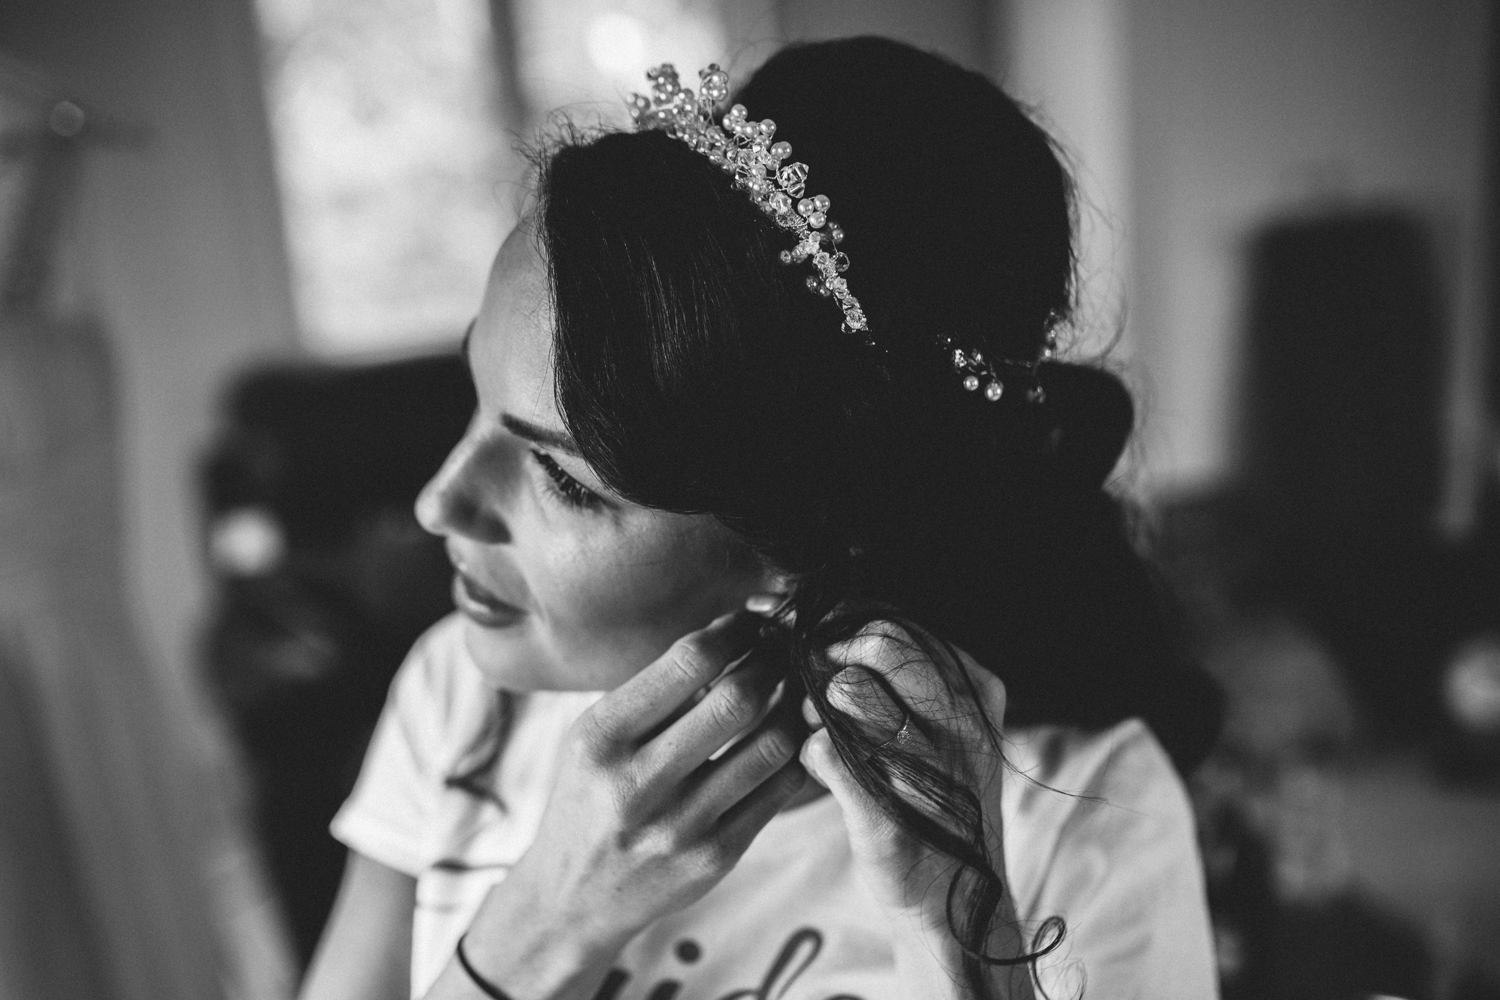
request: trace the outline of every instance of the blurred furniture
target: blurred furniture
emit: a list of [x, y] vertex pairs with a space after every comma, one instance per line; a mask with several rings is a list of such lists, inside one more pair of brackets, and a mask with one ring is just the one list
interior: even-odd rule
[[[1441, 469], [1440, 426], [1447, 319], [1441, 306], [1436, 263], [1425, 230], [1410, 214], [1394, 209], [1344, 209], [1271, 223], [1253, 237], [1249, 250], [1248, 346], [1241, 513], [1251, 519], [1263, 561], [1259, 585], [1269, 600], [1293, 610], [1329, 644], [1362, 708], [1374, 721], [1410, 734], [1429, 731], [1440, 717], [1435, 678], [1440, 668], [1448, 609], [1440, 603], [1440, 587], [1449, 577], [1435, 532]], [[1459, 598], [1456, 586], [1441, 597]]]
[[328, 822], [351, 788], [393, 673], [419, 634], [451, 608], [451, 570], [439, 539], [424, 534], [411, 513], [417, 493], [461, 435], [475, 404], [463, 360], [452, 355], [350, 366], [306, 363], [259, 369], [240, 378], [227, 397], [221, 434], [204, 462], [205, 548], [216, 582], [214, 609], [205, 634], [205, 668], [243, 749], [251, 784], [255, 826], [301, 961], [306, 965], [321, 932], [342, 872], [345, 850], [327, 833]]
[[[1500, 711], [1491, 736], [1463, 731], [1468, 718], [1445, 701], [1446, 672], [1465, 644], [1500, 627], [1500, 523], [1492, 515], [1466, 540], [1443, 539], [1437, 531], [1446, 324], [1434, 257], [1423, 225], [1407, 211], [1350, 207], [1272, 222], [1249, 241], [1246, 375], [1240, 426], [1244, 454], [1236, 479], [1214, 490], [1176, 500], [1165, 514], [1171, 558], [1198, 601], [1201, 620], [1215, 633], [1237, 618], [1282, 614], [1298, 622], [1327, 649], [1369, 734], [1387, 742], [1423, 745], [1475, 779], [1500, 781]], [[1481, 649], [1472, 674], [1482, 686], [1485, 652]], [[1451, 752], [1458, 743], [1472, 759], [1466, 763]]]
[[[1194, 781], [1226, 999], [1360, 998], [1373, 994], [1448, 1000], [1500, 998], [1500, 712], [1486, 709], [1486, 677], [1500, 659], [1483, 639], [1500, 629], [1500, 537], [1493, 522], [1461, 542], [1442, 540], [1436, 531], [1445, 325], [1435, 264], [1423, 225], [1401, 210], [1341, 209], [1273, 222], [1254, 234], [1248, 245], [1247, 372], [1241, 421], [1244, 460], [1234, 482], [1169, 504], [1162, 512], [1162, 555], [1188, 609], [1204, 659], [1229, 691], [1228, 721], [1219, 749]], [[1466, 659], [1470, 688], [1453, 693], [1454, 662]]]
[[1500, 791], [1449, 781], [1418, 755], [1399, 753], [1352, 761], [1333, 781], [1332, 807], [1347, 844], [1351, 880], [1371, 901], [1420, 929], [1432, 952], [1439, 994], [1473, 998], [1500, 996]]

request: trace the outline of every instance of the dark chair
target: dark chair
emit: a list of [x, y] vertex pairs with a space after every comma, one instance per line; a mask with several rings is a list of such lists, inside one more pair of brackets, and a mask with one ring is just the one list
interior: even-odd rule
[[439, 540], [422, 532], [411, 512], [417, 493], [461, 435], [475, 404], [464, 363], [455, 355], [358, 366], [305, 363], [256, 370], [236, 381], [225, 402], [222, 432], [203, 465], [205, 549], [214, 572], [216, 594], [204, 641], [204, 669], [241, 744], [249, 776], [255, 829], [304, 968], [312, 954], [341, 878], [345, 850], [327, 833], [329, 820], [350, 791], [391, 678], [414, 639], [449, 609], [451, 572]]

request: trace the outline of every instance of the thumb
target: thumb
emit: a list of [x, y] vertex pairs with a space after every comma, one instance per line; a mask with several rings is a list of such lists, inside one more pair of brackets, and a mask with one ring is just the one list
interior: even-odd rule
[[800, 761], [809, 774], [831, 792], [841, 809], [853, 843], [857, 851], [862, 847], [870, 848], [895, 834], [894, 824], [879, 805], [859, 784], [834, 748], [827, 728], [815, 731], [804, 741], [800, 754]]
[[841, 809], [852, 855], [861, 880], [879, 904], [891, 910], [907, 907], [914, 897], [908, 878], [918, 867], [919, 853], [914, 853], [912, 841], [903, 835], [898, 825], [858, 783], [835, 749], [826, 729], [815, 732], [804, 742], [800, 757], [804, 768], [817, 780], [828, 788]]

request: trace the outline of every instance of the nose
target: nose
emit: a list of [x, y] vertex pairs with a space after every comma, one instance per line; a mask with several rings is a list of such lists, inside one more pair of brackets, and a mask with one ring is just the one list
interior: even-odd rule
[[420, 492], [415, 504], [416, 519], [427, 532], [442, 536], [456, 535], [486, 544], [500, 544], [509, 541], [511, 536], [501, 511], [501, 504], [505, 490], [504, 457], [472, 427], [452, 450], [441, 467]]

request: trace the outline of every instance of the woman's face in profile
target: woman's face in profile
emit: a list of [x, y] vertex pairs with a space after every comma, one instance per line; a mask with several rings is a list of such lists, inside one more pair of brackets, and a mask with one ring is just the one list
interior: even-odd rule
[[627, 503], [610, 493], [577, 454], [558, 414], [552, 368], [552, 320], [546, 269], [528, 220], [514, 230], [498, 253], [481, 308], [465, 343], [479, 404], [464, 436], [417, 499], [417, 518], [427, 530], [444, 537], [455, 568], [454, 600], [466, 620], [466, 642], [473, 659], [492, 685], [515, 690], [593, 690], [613, 688], [661, 654], [672, 641], [741, 604], [762, 586], [762, 572], [743, 544], [711, 517], [670, 514]]

